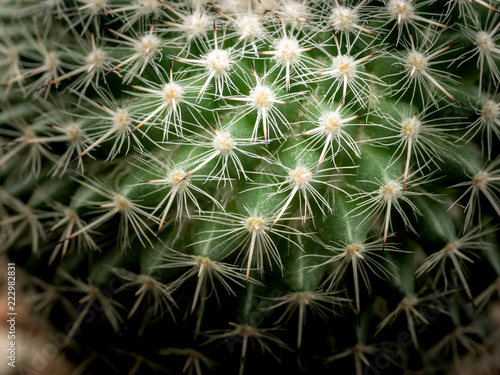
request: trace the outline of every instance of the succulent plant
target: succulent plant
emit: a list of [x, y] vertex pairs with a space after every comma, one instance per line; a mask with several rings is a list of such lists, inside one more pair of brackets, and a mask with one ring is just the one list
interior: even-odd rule
[[0, 248], [5, 263], [16, 263], [18, 306], [51, 338], [57, 354], [18, 358], [17, 370], [30, 374], [47, 372], [63, 360], [73, 374], [228, 373], [321, 373], [390, 374], [498, 373], [500, 369], [500, 253], [498, 248], [500, 215], [500, 3], [496, 0], [328, 0], [236, 0], [207, 3], [197, 0], [0, 0]]

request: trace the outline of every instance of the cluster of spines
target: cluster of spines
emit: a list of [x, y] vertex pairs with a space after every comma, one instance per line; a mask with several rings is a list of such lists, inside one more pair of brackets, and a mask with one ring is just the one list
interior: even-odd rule
[[[294, 256], [299, 264], [304, 257], [317, 260], [295, 271], [300, 274], [316, 270], [322, 276], [328, 263], [341, 264], [313, 286], [287, 280], [296, 293], [275, 303], [298, 307], [300, 323], [307, 305], [317, 310], [346, 301], [334, 293], [349, 266], [354, 277], [354, 303], [357, 314], [361, 315], [360, 280], [369, 288], [374, 273], [391, 280], [397, 265], [374, 252], [400, 249], [386, 240], [391, 238], [391, 211], [397, 211], [406, 227], [416, 233], [414, 218], [428, 202], [417, 204], [413, 199], [435, 197], [418, 185], [433, 184], [455, 150], [455, 142], [481, 137], [484, 152], [490, 160], [500, 117], [497, 91], [478, 101], [471, 93], [466, 104], [452, 93], [453, 77], [442, 71], [444, 63], [460, 63], [478, 55], [479, 91], [486, 69], [493, 85], [498, 85], [497, 18], [494, 7], [478, 1], [475, 8], [460, 7], [460, 12], [470, 12], [462, 30], [473, 46], [474, 55], [460, 52], [455, 59], [441, 57], [455, 50], [448, 14], [423, 17], [414, 1], [392, 0], [371, 9], [365, 1], [354, 4], [276, 1], [209, 4], [154, 1], [119, 2], [86, 0], [68, 4], [63, 1], [43, 2], [38, 5], [60, 19], [49, 24], [44, 13], [27, 45], [13, 43], [9, 25], [1, 25], [2, 91], [7, 126], [1, 129], [0, 163], [8, 172], [1, 198], [3, 251], [28, 244], [35, 254], [47, 236], [42, 225], [50, 225], [50, 233], [63, 229], [51, 250], [50, 263], [70, 250], [96, 250], [100, 241], [94, 231], [119, 215], [117, 249], [132, 252], [151, 246], [157, 237], [167, 253], [153, 269], [189, 268], [168, 288], [149, 275], [118, 274], [140, 284], [139, 301], [148, 293], [157, 298], [153, 307], [175, 304], [169, 295], [195, 275], [197, 280], [190, 312], [221, 285], [230, 293], [235, 293], [231, 283], [259, 284], [263, 277], [250, 278], [251, 271], [274, 265], [287, 274], [287, 265], [275, 242], [280, 237], [291, 247], [303, 250]], [[471, 179], [457, 183], [456, 188], [468, 187], [455, 203], [468, 199], [460, 235], [449, 229], [446, 245], [431, 254], [417, 271], [417, 277], [449, 261], [456, 280], [473, 301], [461, 261], [473, 261], [462, 252], [478, 248], [470, 243], [494, 231], [475, 216], [482, 196], [500, 216], [498, 158], [482, 166], [470, 160], [462, 172]], [[69, 176], [79, 188], [72, 201], [54, 202], [58, 195], [24, 202], [15, 197], [35, 183], [51, 186], [46, 176]], [[348, 207], [341, 219], [357, 223], [348, 235], [334, 243], [323, 243], [327, 229], [328, 216], [338, 216], [333, 196]], [[266, 350], [271, 333], [243, 322], [229, 332], [214, 334], [211, 340], [238, 335], [245, 341], [252, 337]], [[116, 330], [121, 319], [113, 304], [89, 284], [85, 290], [88, 309], [96, 300], [110, 308], [106, 316]], [[200, 221], [211, 223], [192, 242], [193, 254], [174, 231], [197, 231]], [[15, 0], [10, 7], [25, 8], [20, 23], [41, 9]], [[71, 29], [70, 40], [51, 41], [59, 23]], [[325, 254], [311, 255], [303, 243], [311, 239], [322, 244]], [[357, 372], [364, 354], [377, 352], [360, 342], [355, 358]], [[445, 115], [461, 108], [467, 116], [476, 111], [476, 121]], [[404, 308], [411, 313], [420, 300], [407, 296]], [[377, 60], [388, 62], [378, 65], [397, 72], [375, 75]], [[42, 103], [41, 109], [21, 104], [20, 97]], [[118, 165], [127, 153], [134, 155], [126, 169]], [[379, 159], [373, 145], [391, 148]], [[396, 111], [377, 105], [386, 96], [396, 97], [385, 101]], [[96, 171], [111, 181], [84, 177]], [[379, 239], [366, 237], [380, 223]], [[372, 163], [356, 168], [367, 155], [374, 155]], [[108, 163], [86, 162], [94, 155]], [[481, 23], [478, 14], [487, 14], [487, 23]], [[450, 36], [445, 44], [440, 43], [443, 32]], [[23, 163], [17, 172], [14, 167], [16, 159]], [[46, 158], [52, 165], [50, 169], [42, 167]], [[448, 274], [436, 273], [435, 282]], [[136, 301], [129, 317], [139, 308]], [[226, 258], [241, 266], [225, 263]]]

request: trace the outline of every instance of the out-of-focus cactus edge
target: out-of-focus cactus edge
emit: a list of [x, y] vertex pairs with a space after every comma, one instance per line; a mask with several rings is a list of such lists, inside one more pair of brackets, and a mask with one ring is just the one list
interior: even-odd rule
[[[2, 274], [7, 274], [7, 263], [15, 263], [15, 296], [18, 314], [17, 367], [0, 364], [3, 374], [271, 374], [500, 374], [500, 48], [500, 0], [223, 0], [211, 3], [199, 0], [0, 0], [0, 250]], [[0, 312], [7, 318], [7, 282]]]

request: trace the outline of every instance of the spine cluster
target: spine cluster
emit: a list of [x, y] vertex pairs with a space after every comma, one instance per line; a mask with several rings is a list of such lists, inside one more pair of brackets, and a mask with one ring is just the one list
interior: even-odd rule
[[[494, 296], [500, 294], [500, 255], [497, 243], [500, 218], [500, 21], [498, 1], [345, 0], [233, 0], [208, 3], [198, 0], [0, 0], [0, 252], [25, 269], [25, 288], [35, 315], [52, 322], [49, 329], [65, 333], [57, 350], [87, 367], [88, 373], [101, 373], [106, 369], [137, 374], [169, 371], [193, 374], [274, 371], [292, 373], [395, 373], [433, 369], [430, 373], [499, 372], [499, 308]], [[226, 359], [236, 351], [239, 360]]]

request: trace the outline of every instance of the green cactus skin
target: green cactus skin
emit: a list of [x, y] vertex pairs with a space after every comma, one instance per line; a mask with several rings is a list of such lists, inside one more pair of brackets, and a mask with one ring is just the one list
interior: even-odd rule
[[[37, 322], [64, 337], [57, 346], [58, 357], [81, 374], [124, 373], [250, 374], [258, 372], [288, 374], [466, 374], [499, 373], [500, 219], [500, 2], [496, 0], [327, 0], [223, 0], [213, 3], [191, 0], [0, 0], [0, 250], [4, 262], [15, 262], [28, 309]], [[29, 359], [19, 364], [30, 370]]]

